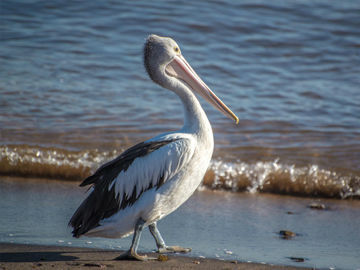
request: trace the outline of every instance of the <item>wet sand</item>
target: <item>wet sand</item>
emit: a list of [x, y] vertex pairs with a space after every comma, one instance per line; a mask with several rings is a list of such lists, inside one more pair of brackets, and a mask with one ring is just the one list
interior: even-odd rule
[[[256, 270], [279, 269], [310, 269], [287, 266], [269, 265], [251, 263], [247, 263], [235, 261], [226, 261], [222, 260], [186, 257], [179, 255], [166, 255], [167, 260], [158, 260], [145, 262], [131, 261], [117, 261], [113, 260], [121, 252], [110, 250], [84, 248], [35, 245], [14, 244], [0, 243], [0, 270], [15, 269], [241, 269]], [[157, 254], [148, 253], [148, 256], [158, 257]]]

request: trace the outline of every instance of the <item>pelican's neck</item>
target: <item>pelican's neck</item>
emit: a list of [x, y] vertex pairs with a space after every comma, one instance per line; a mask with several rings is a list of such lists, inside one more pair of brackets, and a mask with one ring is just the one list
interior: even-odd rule
[[210, 123], [200, 103], [194, 94], [185, 84], [177, 81], [173, 78], [171, 84], [167, 88], [171, 90], [177, 94], [180, 98], [183, 104], [184, 110], [184, 125], [181, 131], [193, 133], [199, 136], [204, 137], [213, 141], [213, 135]]

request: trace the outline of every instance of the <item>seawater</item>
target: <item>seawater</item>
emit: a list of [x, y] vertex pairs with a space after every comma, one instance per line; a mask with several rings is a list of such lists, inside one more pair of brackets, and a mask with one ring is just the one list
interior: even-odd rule
[[214, 129], [215, 139], [214, 158], [204, 183], [209, 187], [231, 190], [340, 198], [359, 197], [360, 191], [360, 27], [360, 1], [198, 1], [190, 3], [186, 1], [108, 1], [104, 2], [82, 1], [5, 1], [0, 6], [0, 174], [79, 180], [90, 174], [102, 163], [114, 157], [133, 144], [152, 137], [159, 133], [177, 129], [182, 126], [182, 106], [176, 96], [151, 82], [143, 66], [142, 51], [145, 38], [152, 33], [172, 37], [178, 42], [186, 59], [209, 86], [241, 118], [238, 126], [201, 100]]

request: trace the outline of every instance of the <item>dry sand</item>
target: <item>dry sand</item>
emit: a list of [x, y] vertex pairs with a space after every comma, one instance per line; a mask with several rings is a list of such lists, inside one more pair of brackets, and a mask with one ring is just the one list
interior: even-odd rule
[[[116, 261], [112, 260], [119, 255], [119, 251], [71, 247], [49, 246], [14, 244], [8, 244], [0, 243], [0, 270], [11, 269], [45, 269], [85, 269], [89, 270], [96, 269], [200, 269], [247, 269], [256, 270], [279, 269], [307, 269], [302, 268], [283, 266], [275, 266], [251, 263], [242, 263], [235, 261], [224, 261], [213, 259], [194, 258], [177, 255], [168, 255], [166, 261], [151, 261], [147, 262], [129, 261]], [[159, 256], [156, 254], [147, 254], [150, 256]]]

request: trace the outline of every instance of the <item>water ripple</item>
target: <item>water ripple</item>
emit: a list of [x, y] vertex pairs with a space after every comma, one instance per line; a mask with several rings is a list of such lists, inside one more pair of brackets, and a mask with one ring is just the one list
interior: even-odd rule
[[[182, 122], [181, 104], [172, 94], [162, 90], [148, 79], [142, 64], [142, 47], [147, 34], [154, 33], [173, 37], [178, 41], [187, 60], [209, 85], [240, 117], [240, 125], [235, 127], [219, 113], [205, 103], [205, 109], [215, 130], [216, 148], [215, 155], [225, 162], [237, 163], [238, 158], [250, 165], [265, 159], [269, 162], [280, 157], [284, 164], [293, 164], [301, 168], [318, 166], [327, 171], [360, 176], [359, 132], [360, 98], [359, 85], [360, 63], [360, 10], [357, 1], [251, 1], [201, 1], [189, 3], [184, 1], [89, 2], [37, 1], [33, 2], [3, 0], [1, 6], [0, 95], [0, 134], [3, 146], [15, 144], [57, 146], [61, 149], [75, 148], [86, 152], [98, 146], [108, 151], [122, 140], [130, 144], [170, 129], [177, 129]], [[155, 106], [154, 101], [162, 99], [162, 106]]]

